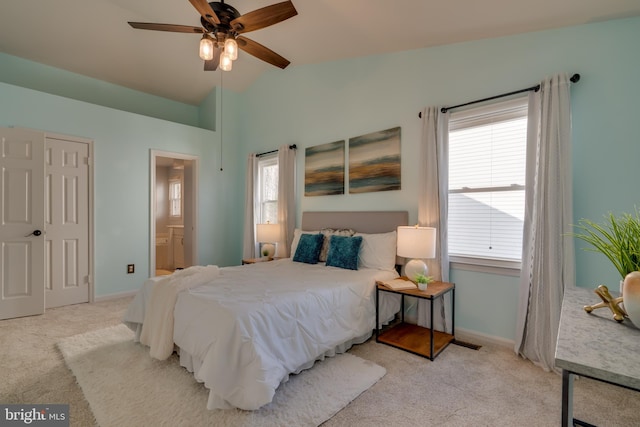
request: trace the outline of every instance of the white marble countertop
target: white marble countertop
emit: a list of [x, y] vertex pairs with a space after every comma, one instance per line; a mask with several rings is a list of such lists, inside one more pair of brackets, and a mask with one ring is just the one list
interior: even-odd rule
[[[590, 314], [586, 313], [583, 307], [601, 302], [600, 298], [591, 289], [581, 288], [565, 289], [555, 356], [555, 363], [557, 367], [568, 371], [640, 390], [640, 329], [635, 327], [627, 318], [621, 323], [616, 322], [611, 311], [606, 307], [595, 310]], [[610, 292], [614, 297], [620, 294]]]

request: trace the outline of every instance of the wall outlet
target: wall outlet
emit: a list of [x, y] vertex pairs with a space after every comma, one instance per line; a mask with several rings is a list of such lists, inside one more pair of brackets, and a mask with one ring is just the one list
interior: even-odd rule
[[133, 264], [128, 264], [127, 267], [127, 274], [131, 274], [135, 272], [135, 265]]

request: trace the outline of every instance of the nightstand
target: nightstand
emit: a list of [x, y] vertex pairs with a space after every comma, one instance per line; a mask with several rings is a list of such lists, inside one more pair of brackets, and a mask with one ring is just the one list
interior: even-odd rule
[[249, 264], [253, 264], [263, 262], [267, 262], [282, 259], [287, 257], [271, 257], [269, 258], [253, 258], [243, 259], [242, 261], [242, 265]]
[[267, 262], [272, 261], [275, 259], [273, 258], [250, 258], [246, 259], [242, 259], [242, 265], [249, 264], [253, 264], [263, 262]]
[[[452, 332], [454, 333], [455, 303], [455, 284], [446, 282], [430, 282], [425, 292], [417, 289], [401, 290], [394, 290], [386, 287], [380, 282], [376, 282], [376, 341], [402, 349], [427, 358], [433, 361], [449, 344], [455, 340], [455, 335], [433, 330], [434, 316], [434, 301], [438, 299], [444, 300], [444, 295], [451, 293]], [[379, 329], [379, 304], [381, 292], [387, 292], [401, 295], [401, 318], [399, 322], [383, 330]], [[428, 328], [405, 322], [404, 317], [405, 296], [409, 296], [430, 300], [430, 327]]]

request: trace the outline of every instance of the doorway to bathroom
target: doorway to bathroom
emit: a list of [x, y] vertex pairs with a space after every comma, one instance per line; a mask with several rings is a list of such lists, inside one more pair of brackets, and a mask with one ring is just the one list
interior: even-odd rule
[[150, 260], [149, 273], [150, 277], [170, 274], [176, 270], [185, 268], [197, 264], [197, 233], [198, 157], [180, 153], [151, 150], [150, 223]]

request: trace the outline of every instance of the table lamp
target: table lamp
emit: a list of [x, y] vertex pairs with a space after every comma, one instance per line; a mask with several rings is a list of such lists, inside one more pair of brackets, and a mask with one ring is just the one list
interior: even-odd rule
[[272, 258], [275, 253], [275, 245], [280, 239], [280, 228], [278, 224], [272, 224], [268, 222], [265, 224], [256, 224], [256, 238], [258, 242], [262, 244], [260, 252], [263, 257]]
[[404, 265], [404, 275], [412, 280], [419, 274], [428, 275], [428, 268], [423, 259], [428, 259], [435, 258], [436, 250], [436, 229], [431, 227], [421, 227], [417, 226], [399, 226], [397, 229], [397, 255], [401, 257], [410, 258], [412, 259]]

